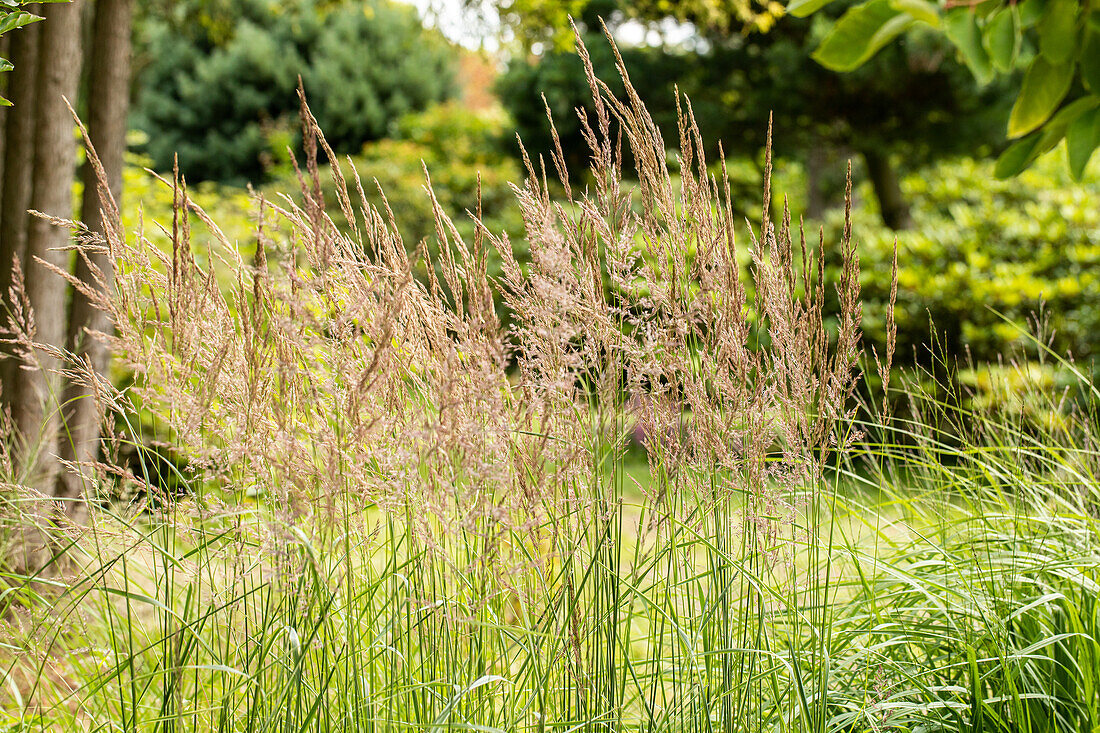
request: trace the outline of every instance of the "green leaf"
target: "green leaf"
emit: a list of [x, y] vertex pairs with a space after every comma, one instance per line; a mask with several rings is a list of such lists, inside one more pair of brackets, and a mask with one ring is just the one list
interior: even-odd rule
[[1087, 28], [1080, 57], [1080, 74], [1085, 87], [1093, 93], [1100, 93], [1100, 30], [1090, 22]]
[[1036, 132], [1015, 142], [1006, 149], [997, 159], [994, 170], [994, 176], [999, 179], [1005, 179], [1015, 176], [1027, 168], [1039, 155], [1039, 143], [1042, 136], [1040, 132]]
[[787, 14], [797, 17], [805, 17], [815, 12], [834, 0], [791, 0], [786, 7]]
[[1040, 52], [1047, 61], [1054, 65], [1064, 64], [1073, 59], [1076, 51], [1076, 26], [1078, 6], [1077, 0], [1050, 0], [1038, 27]]
[[959, 50], [964, 62], [979, 83], [983, 85], [989, 83], [993, 77], [992, 65], [982, 42], [982, 36], [974, 13], [965, 7], [958, 7], [949, 11], [945, 17], [945, 33], [949, 41]]
[[928, 0], [892, 0], [893, 7], [908, 14], [917, 20], [928, 24], [935, 28], [941, 27], [940, 9], [938, 5]]
[[0, 57], [0, 72], [4, 72], [11, 71], [14, 67], [12, 63], [6, 59]]
[[1012, 109], [1008, 125], [1008, 136], [1013, 139], [1036, 129], [1045, 122], [1056, 109], [1069, 90], [1074, 74], [1074, 64], [1068, 63], [1055, 65], [1050, 63], [1042, 56], [1037, 56], [1032, 62], [1025, 76], [1018, 96]]
[[1003, 73], [1011, 71], [1014, 65], [1019, 49], [1022, 36], [1019, 30], [1015, 6], [1003, 8], [991, 17], [984, 30], [983, 37], [983, 45], [995, 69]]
[[1066, 134], [1068, 163], [1071, 174], [1076, 181], [1081, 181], [1092, 154], [1100, 143], [1100, 108], [1094, 108], [1078, 117], [1068, 128]]
[[827, 68], [837, 71], [850, 71], [863, 64], [885, 45], [909, 28], [916, 21], [913, 17], [894, 8], [889, 0], [870, 0], [865, 3], [851, 8], [837, 21], [813, 54], [814, 59]]
[[1041, 136], [1037, 156], [1045, 153], [1054, 148], [1065, 136], [1068, 126], [1081, 115], [1095, 108], [1100, 102], [1100, 98], [1086, 96], [1073, 101], [1063, 107], [1038, 131]]
[[1046, 149], [1052, 148], [1065, 133], [1067, 127], [1081, 115], [1097, 107], [1100, 103], [1100, 97], [1090, 96], [1083, 96], [1064, 106], [1043, 127], [1044, 134], [1057, 133], [1057, 138], [1050, 141]]
[[1025, 0], [1016, 6], [1019, 11], [1019, 19], [1021, 27], [1028, 28], [1032, 26], [1040, 20], [1046, 8], [1046, 4], [1047, 0]]
[[1100, 106], [1100, 98], [1088, 96], [1078, 99], [1060, 109], [1042, 129], [1027, 136], [1007, 148], [998, 159], [993, 174], [998, 178], [1008, 178], [1016, 175], [1026, 169], [1041, 155], [1052, 149], [1065, 137], [1068, 126], [1080, 116]]
[[1052, 149], [1065, 137], [1068, 126], [1079, 117], [1100, 105], [1100, 98], [1088, 96], [1078, 99], [1059, 110], [1043, 128], [1014, 143], [1006, 149], [998, 159], [993, 174], [999, 178], [1008, 178], [1018, 174], [1028, 167], [1041, 155]]
[[20, 11], [9, 13], [0, 18], [0, 35], [43, 19], [41, 17], [27, 12]]

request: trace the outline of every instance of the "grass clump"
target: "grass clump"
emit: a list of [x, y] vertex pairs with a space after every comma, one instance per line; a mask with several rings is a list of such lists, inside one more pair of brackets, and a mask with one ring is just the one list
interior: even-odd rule
[[[119, 274], [113, 297], [99, 299], [117, 324], [111, 344], [135, 377], [124, 392], [101, 384], [109, 447], [139, 438], [121, 417], [136, 402], [156, 416], [191, 472], [189, 496], [162, 497], [143, 469], [121, 475], [111, 462], [79, 467], [91, 481], [121, 480], [149, 501], [96, 507], [87, 526], [57, 531], [61, 572], [8, 576], [2, 681], [14, 693], [2, 711], [15, 729], [166, 730], [640, 730], [653, 731], [1085, 730], [1097, 723], [1095, 416], [1072, 414], [1053, 432], [1028, 438], [991, 418], [977, 434], [937, 427], [963, 416], [910, 389], [916, 420], [863, 422], [852, 404], [860, 360], [859, 262], [850, 225], [835, 246], [843, 263], [836, 282], [825, 281], [825, 239], [808, 242], [786, 215], [773, 222], [766, 178], [760, 230], [751, 231], [752, 289], [741, 280], [728, 185], [709, 175], [689, 103], [680, 108], [680, 186], [671, 183], [663, 140], [619, 64], [627, 95], [619, 100], [594, 75], [581, 45], [596, 112], [581, 122], [592, 153], [592, 182], [582, 190], [570, 180], [560, 150], [550, 153], [565, 197], [550, 197], [545, 169], [528, 159], [526, 182], [516, 187], [531, 264], [518, 264], [509, 238], [478, 223], [466, 238], [432, 195], [436, 247], [407, 247], [384, 202], [372, 207], [359, 178], [333, 168], [341, 226], [324, 209], [317, 154], [335, 158], [303, 102], [306, 157], [299, 200], [259, 201], [253, 256], [246, 261], [176, 179], [170, 251], [116, 224], [105, 237]], [[196, 221], [218, 241], [202, 268], [191, 246]], [[627, 469], [631, 442], [641, 442], [648, 461], [643, 481]], [[27, 516], [42, 504], [11, 487], [11, 505]], [[498, 319], [493, 293], [500, 293], [513, 316], [507, 329]], [[635, 161], [638, 186], [623, 187], [623, 157]], [[502, 262], [499, 281], [486, 274], [491, 250]]]

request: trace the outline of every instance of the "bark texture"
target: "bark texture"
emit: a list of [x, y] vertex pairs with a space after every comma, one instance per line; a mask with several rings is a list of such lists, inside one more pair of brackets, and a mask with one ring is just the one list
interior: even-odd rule
[[[51, 494], [60, 466], [57, 456], [61, 364], [56, 349], [65, 347], [67, 282], [49, 268], [49, 264], [65, 271], [69, 263], [71, 232], [37, 216], [30, 219], [24, 267], [28, 300], [33, 313], [35, 342], [45, 347], [35, 349], [32, 362], [17, 372], [12, 398], [12, 416], [25, 444], [19, 460], [27, 483]], [[72, 217], [72, 186], [77, 150], [73, 132], [74, 122], [64, 100], [76, 100], [81, 68], [81, 16], [85, 0], [43, 4], [38, 66], [31, 208], [49, 216], [67, 219]]]
[[[0, 201], [0, 329], [7, 325], [10, 302], [9, 291], [12, 281], [12, 261], [16, 257], [25, 262], [32, 179], [35, 121], [35, 97], [41, 22], [11, 32], [11, 56], [16, 68], [9, 74], [7, 98], [13, 103], [6, 116], [4, 130], [5, 139], [3, 192]], [[11, 358], [5, 358], [0, 364], [0, 386], [3, 392], [1, 404], [10, 404], [14, 389], [13, 382], [16, 366]], [[11, 349], [1, 345], [4, 356], [10, 356]]]
[[[2, 133], [5, 131], [8, 107], [4, 106], [0, 106], [0, 200], [2, 200], [3, 162], [6, 148], [6, 135]], [[10, 49], [11, 39], [11, 32], [0, 37], [0, 57], [10, 61], [11, 57]], [[0, 93], [6, 96], [8, 89], [10, 74], [4, 74], [0, 81]]]
[[[107, 180], [100, 182], [90, 161], [84, 165], [83, 176], [82, 220], [90, 230], [106, 236], [108, 227], [117, 227], [116, 217], [101, 207], [102, 183], [108, 187], [111, 201], [119, 202], [122, 189], [130, 74], [132, 0], [97, 0], [88, 77], [88, 134]], [[90, 385], [91, 380], [78, 380], [66, 385], [64, 396], [66, 430], [59, 448], [63, 459], [83, 464], [98, 459], [101, 421], [101, 402]], [[107, 334], [114, 328], [110, 318], [81, 292], [73, 291], [69, 316], [68, 347], [94, 374], [107, 375], [110, 358], [108, 346], [97, 334]], [[110, 258], [104, 253], [94, 253], [86, 259], [78, 257], [75, 266], [76, 278], [94, 288], [102, 291], [113, 287], [114, 273]], [[56, 491], [57, 495], [77, 499], [85, 492], [87, 472], [62, 471]]]

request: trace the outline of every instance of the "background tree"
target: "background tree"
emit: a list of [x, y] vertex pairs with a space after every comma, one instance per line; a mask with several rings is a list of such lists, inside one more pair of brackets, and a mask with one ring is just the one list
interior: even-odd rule
[[[727, 153], [753, 155], [762, 147], [770, 113], [774, 115], [778, 153], [814, 163], [813, 154], [825, 148], [855, 151], [862, 157], [885, 223], [898, 230], [909, 226], [909, 208], [901, 193], [896, 161], [903, 157], [909, 166], [954, 153], [992, 152], [989, 141], [1008, 114], [1010, 80], [981, 88], [952, 56], [949, 45], [933, 34], [915, 34], [855, 74], [842, 75], [823, 68], [809, 57], [820, 36], [822, 24], [805, 20], [785, 21], [764, 33], [728, 33], [723, 31], [737, 20], [730, 17], [724, 25], [695, 29], [687, 44], [622, 50], [628, 67], [644, 84], [646, 99], [669, 141], [677, 139], [672, 89], [676, 86], [690, 98], [705, 138], [722, 142]], [[577, 83], [581, 63], [571, 52], [552, 50], [535, 59], [514, 60], [499, 85], [502, 100], [516, 119], [521, 133], [537, 149], [549, 149], [540, 95], [544, 90], [557, 122], [577, 151], [585, 149], [571, 109], [584, 103], [588, 92]], [[695, 20], [694, 4], [681, 12], [676, 5], [593, 3], [584, 11], [582, 29], [596, 26], [599, 16], [624, 19], [630, 12], [652, 22], [659, 19], [658, 8], [676, 11], [672, 17]], [[588, 45], [598, 72], [613, 79], [613, 59], [601, 39], [590, 36]]]
[[12, 104], [11, 100], [3, 96], [8, 90], [8, 73], [15, 67], [11, 61], [12, 53], [11, 32], [42, 19], [29, 10], [34, 6], [25, 0], [4, 0], [0, 5], [0, 128], [5, 134], [0, 136], [0, 191], [2, 187], [5, 153], [7, 148], [6, 125], [6, 108]]
[[[10, 55], [10, 35], [0, 35], [0, 58], [7, 59]], [[2, 195], [3, 162], [6, 138], [0, 134], [0, 195]], [[0, 132], [5, 129], [6, 116], [7, 110], [6, 106], [0, 104]], [[7, 82], [7, 76], [0, 77], [0, 95], [6, 92]]]
[[[67, 271], [74, 265], [68, 230], [27, 212], [29, 208], [58, 219], [73, 218], [72, 195], [76, 158], [73, 117], [65, 101], [77, 102], [83, 58], [81, 44], [85, 2], [77, 1], [43, 6], [44, 22], [11, 33], [11, 50], [15, 66], [8, 88], [15, 106], [5, 122], [5, 176], [0, 214], [0, 276], [6, 317], [13, 317], [41, 348], [8, 350], [3, 364], [5, 404], [11, 411], [21, 445], [16, 446], [21, 480], [49, 493], [70, 498], [81, 496], [80, 479], [60, 469], [59, 458], [81, 462], [97, 457], [99, 416], [96, 403], [78, 383], [65, 384], [60, 375], [66, 349], [101, 373], [107, 371], [109, 355], [104, 345], [88, 335], [109, 330], [110, 326], [81, 293], [73, 293], [56, 270]], [[95, 3], [86, 104], [89, 134], [100, 155], [112, 195], [120, 198], [130, 82], [129, 65], [132, 0], [99, 0]], [[110, 271], [104, 255], [92, 255], [89, 262], [75, 257], [75, 276], [94, 287], [110, 286]], [[102, 232], [104, 228], [93, 174], [86, 168], [82, 218], [89, 231]], [[18, 289], [11, 291], [16, 261], [23, 276]], [[78, 502], [68, 502], [67, 510], [79, 517], [83, 506]], [[106, 282], [99, 283], [92, 270], [106, 271]], [[13, 291], [20, 302], [9, 301]]]
[[[15, 105], [8, 110], [4, 126], [5, 147], [4, 174], [0, 206], [0, 314], [5, 316], [11, 309], [9, 292], [12, 281], [12, 261], [18, 256], [22, 263], [25, 258], [32, 181], [35, 122], [35, 92], [38, 69], [38, 47], [41, 25], [34, 24], [11, 33], [11, 56], [17, 63], [9, 78], [8, 96]], [[15, 361], [7, 357], [0, 364], [1, 385], [0, 404], [8, 406], [14, 390]], [[5, 345], [3, 353], [10, 357], [12, 350]]]
[[[784, 4], [775, 0], [632, 0], [627, 5], [607, 0], [508, 0], [504, 2], [493, 0], [490, 4], [494, 7], [502, 24], [525, 49], [548, 43], [564, 51], [572, 48], [573, 37], [569, 30], [569, 19], [601, 17], [610, 22], [624, 17], [650, 22], [672, 18], [725, 35], [768, 31], [784, 13]], [[467, 5], [474, 9], [480, 4], [475, 0], [465, 0]]]
[[[7, 305], [11, 271], [4, 265], [25, 247], [27, 219], [26, 211], [30, 198], [34, 108], [34, 90], [37, 71], [37, 53], [38, 31], [34, 24], [42, 17], [32, 12], [37, 6], [24, 0], [5, 0], [0, 7], [0, 88], [7, 97], [0, 96], [0, 180], [0, 309]], [[11, 391], [11, 361], [6, 359], [0, 365], [0, 408], [8, 403], [5, 394]], [[9, 114], [7, 108], [13, 104], [14, 99], [20, 107]], [[11, 59], [19, 59], [19, 67], [14, 65]], [[9, 190], [7, 176], [12, 176]], [[6, 199], [3, 192], [11, 190]], [[10, 154], [12, 165], [7, 165]], [[6, 352], [0, 346], [0, 355]]]
[[[130, 87], [131, 26], [133, 0], [97, 0], [88, 65], [88, 135], [101, 163], [110, 193], [116, 202], [121, 200]], [[101, 420], [100, 407], [97, 397], [85, 381], [74, 380], [64, 388], [65, 430], [59, 448], [62, 459], [83, 463], [95, 460], [98, 452]], [[109, 374], [110, 353], [106, 343], [96, 335], [109, 333], [113, 327], [107, 315], [93, 304], [85, 294], [75, 289], [71, 294], [66, 344], [69, 351], [99, 374]], [[89, 231], [105, 235], [107, 224], [104, 220], [96, 171], [89, 161], [84, 164], [81, 219]], [[98, 287], [101, 277], [103, 287], [110, 288], [114, 279], [113, 265], [106, 254], [96, 253], [75, 260], [75, 275], [81, 282]], [[56, 494], [74, 499], [79, 498], [85, 488], [80, 474], [64, 471]]]
[[[21, 259], [24, 267], [27, 304], [33, 311], [33, 331], [36, 342], [45, 348], [36, 348], [32, 361], [35, 368], [17, 370], [12, 396], [12, 416], [25, 442], [23, 453], [24, 467], [40, 486], [50, 486], [60, 467], [57, 461], [61, 361], [56, 350], [65, 347], [66, 325], [66, 282], [50, 270], [50, 266], [65, 270], [69, 263], [69, 232], [40, 217], [30, 218], [25, 257]], [[29, 207], [49, 216], [65, 219], [72, 217], [72, 184], [77, 155], [72, 118], [64, 100], [76, 98], [81, 72], [81, 16], [85, 0], [73, 0], [67, 3], [46, 5], [43, 12], [35, 96], [33, 180]]]
[[178, 151], [181, 169], [191, 179], [241, 183], [263, 179], [285, 156], [285, 148], [297, 140], [297, 78], [301, 74], [315, 115], [337, 152], [357, 152], [364, 142], [383, 137], [399, 117], [452, 95], [452, 50], [438, 34], [424, 30], [412, 8], [382, 0], [339, 2], [246, 0], [229, 7], [209, 1], [175, 3], [164, 15], [142, 17], [135, 124], [149, 135], [145, 150], [158, 168], [170, 168]]

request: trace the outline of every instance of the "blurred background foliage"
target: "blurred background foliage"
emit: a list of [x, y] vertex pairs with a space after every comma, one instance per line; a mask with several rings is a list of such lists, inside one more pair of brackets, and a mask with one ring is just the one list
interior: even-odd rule
[[[458, 232], [469, 242], [475, 230], [472, 218], [465, 213], [477, 211], [477, 194], [480, 180], [482, 216], [491, 230], [498, 233], [504, 231], [517, 240], [523, 232], [523, 225], [509, 184], [522, 181], [520, 167], [506, 143], [511, 128], [507, 117], [499, 107], [480, 111], [467, 109], [454, 101], [402, 117], [393, 127], [393, 137], [368, 143], [350, 160], [363, 179], [365, 196], [372, 205], [382, 207], [381, 189], [407, 244], [415, 246], [422, 240], [434, 237], [435, 224], [431, 201], [425, 188], [429, 174], [435, 195], [444, 210], [452, 215]], [[330, 179], [322, 183], [327, 202], [336, 200], [334, 186]], [[295, 185], [294, 180], [284, 179], [282, 189]], [[523, 242], [515, 241], [517, 248], [523, 248]]]
[[521, 259], [523, 226], [509, 186], [522, 180], [517, 133], [536, 162], [552, 148], [545, 107], [553, 113], [573, 179], [584, 184], [587, 153], [574, 110], [590, 108], [590, 94], [571, 42], [570, 15], [585, 40], [598, 75], [622, 93], [601, 21], [619, 41], [624, 61], [671, 148], [676, 143], [676, 90], [691, 101], [716, 173], [720, 145], [728, 160], [739, 216], [757, 222], [765, 133], [773, 119], [778, 193], [789, 194], [793, 213], [835, 242], [841, 225], [845, 164], [852, 159], [856, 189], [854, 221], [863, 259], [866, 340], [883, 353], [890, 263], [895, 236], [902, 268], [896, 312], [899, 363], [927, 364], [930, 323], [951, 359], [993, 362], [1025, 342], [1018, 327], [1041, 309], [1052, 347], [1086, 363], [1097, 358], [1100, 318], [1100, 216], [1092, 204], [1100, 191], [1095, 165], [1072, 181], [1060, 146], [1015, 179], [997, 180], [993, 161], [1009, 144], [1003, 133], [1022, 80], [1016, 65], [976, 79], [972, 61], [935, 27], [912, 28], [849, 73], [834, 72], [813, 59], [814, 52], [858, 2], [833, 0], [803, 18], [785, 16], [779, 3], [648, 0], [524, 0], [498, 6], [501, 34], [511, 39], [495, 53], [468, 50], [425, 26], [412, 8], [383, 0], [291, 0], [184, 0], [145, 4], [137, 29], [134, 127], [143, 133], [126, 180], [127, 217], [141, 200], [147, 219], [163, 221], [172, 200], [140, 167], [170, 171], [174, 151], [203, 204], [212, 206], [231, 239], [250, 242], [255, 217], [242, 186], [249, 182], [270, 197], [297, 187], [286, 149], [298, 149], [296, 79], [300, 73], [315, 113], [338, 153], [351, 155], [371, 204], [381, 204], [380, 185], [410, 250], [423, 242], [435, 254], [434, 223], [424, 187], [426, 168], [437, 196], [465, 237], [472, 237], [479, 174], [483, 211], [490, 228], [508, 233]]
[[338, 153], [357, 152], [364, 141], [386, 137], [397, 118], [445, 99], [454, 94], [454, 51], [439, 34], [423, 29], [414, 8], [383, 0], [341, 2], [245, 0], [209, 9], [208, 3], [184, 1], [163, 6], [158, 14], [148, 9], [138, 28], [136, 75], [137, 93], [132, 123], [148, 135], [144, 149], [158, 169], [170, 169], [178, 152], [181, 170], [189, 179], [237, 183], [267, 179], [288, 163], [286, 148], [297, 144], [297, 79], [302, 78], [313, 111]]
[[[916, 32], [886, 49], [858, 70], [843, 75], [826, 69], [810, 57], [828, 28], [828, 13], [840, 14], [853, 2], [837, 2], [811, 19], [786, 18], [766, 32], [729, 33], [720, 26], [700, 26], [678, 41], [623, 49], [624, 60], [669, 141], [676, 141], [674, 88], [689, 97], [712, 157], [720, 140], [729, 156], [760, 155], [770, 116], [774, 120], [777, 155], [804, 161], [811, 171], [808, 213], [817, 217], [840, 196], [826, 169], [838, 150], [860, 159], [872, 184], [885, 223], [898, 230], [910, 226], [909, 203], [901, 196], [898, 181], [904, 171], [944, 156], [966, 154], [986, 156], [996, 151], [1017, 81], [1011, 74], [981, 86], [940, 35]], [[579, 60], [571, 50], [553, 50], [534, 56], [515, 55], [497, 86], [503, 103], [515, 119], [519, 132], [537, 148], [547, 150], [548, 140], [540, 94], [544, 94], [562, 129], [567, 156], [577, 166], [584, 162], [583, 142], [572, 109], [589, 106]], [[615, 80], [613, 57], [600, 34], [600, 18], [657, 20], [694, 17], [675, 3], [638, 5], [614, 0], [591, 0], [578, 19], [599, 76]]]
[[[878, 223], [865, 195], [852, 216], [861, 254], [865, 339], [884, 354], [884, 325], [891, 281], [882, 274], [889, 271], [895, 236], [899, 253], [899, 284], [897, 308], [898, 353], [901, 363], [930, 363], [928, 347], [930, 327], [937, 331], [937, 343], [962, 362], [992, 363], [1023, 348], [1037, 358], [1036, 348], [1027, 337], [1029, 322], [1040, 316], [1044, 339], [1057, 353], [1070, 354], [1083, 365], [1096, 361], [1100, 328], [1100, 214], [1095, 205], [1100, 189], [1097, 167], [1091, 167], [1081, 185], [1073, 185], [1060, 155], [1049, 155], [1014, 180], [995, 180], [992, 161], [958, 158], [913, 171], [903, 182], [903, 189], [912, 200], [914, 225], [910, 231], [893, 232]], [[826, 237], [839, 236], [843, 212], [831, 211], [825, 221]]]

